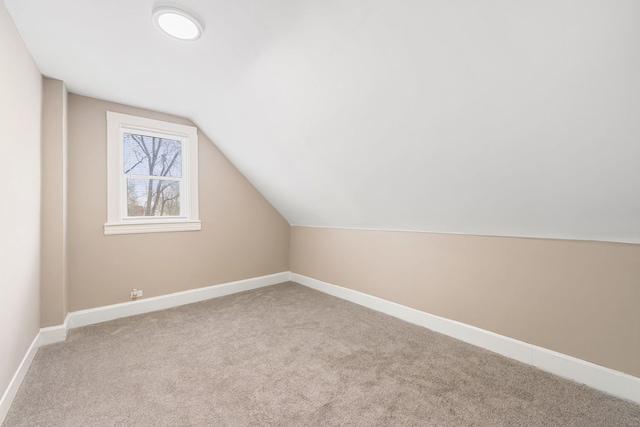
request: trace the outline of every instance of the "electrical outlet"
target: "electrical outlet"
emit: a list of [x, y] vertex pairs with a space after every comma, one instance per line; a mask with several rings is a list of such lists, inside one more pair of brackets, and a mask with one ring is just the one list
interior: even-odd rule
[[142, 290], [134, 289], [131, 292], [131, 298], [132, 300], [136, 300], [138, 298], [143, 296], [143, 292]]

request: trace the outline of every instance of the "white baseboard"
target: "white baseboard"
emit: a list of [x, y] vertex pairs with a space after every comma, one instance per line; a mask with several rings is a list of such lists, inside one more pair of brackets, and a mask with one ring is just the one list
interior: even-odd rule
[[38, 348], [42, 346], [59, 342], [66, 340], [69, 327], [69, 315], [67, 315], [63, 324], [57, 326], [41, 328], [37, 337], [38, 343]]
[[69, 329], [75, 328], [116, 319], [175, 307], [258, 288], [272, 285], [291, 280], [289, 271], [206, 287], [128, 302], [95, 308], [77, 311], [69, 313]]
[[39, 347], [45, 345], [65, 340], [69, 329], [173, 307], [285, 282], [291, 280], [314, 289], [418, 325], [537, 367], [548, 372], [571, 379], [612, 395], [640, 403], [640, 378], [607, 368], [570, 356], [559, 353], [462, 323], [430, 314], [373, 296], [294, 273], [284, 272], [275, 274], [135, 301], [69, 313], [63, 325], [42, 328], [34, 339], [12, 379], [0, 400], [0, 425], [4, 419]]
[[440, 317], [360, 292], [328, 283], [295, 273], [291, 273], [291, 280], [308, 287], [366, 307], [432, 330], [533, 366], [543, 370], [584, 384], [614, 396], [640, 403], [640, 378], [636, 377], [576, 358], [459, 322]]
[[0, 401], [0, 426], [4, 419], [39, 347], [66, 340], [69, 329], [149, 312], [156, 311], [227, 295], [285, 282], [290, 280], [290, 271], [263, 276], [181, 292], [129, 302], [69, 313], [62, 325], [42, 328], [34, 339], [2, 397]]
[[58, 342], [65, 341], [67, 334], [67, 330], [68, 316], [63, 325], [45, 328], [41, 328], [28, 349], [19, 366], [0, 400], [0, 425], [6, 416], [24, 378], [38, 350], [41, 346]]
[[4, 393], [0, 401], [0, 425], [3, 422], [19, 389], [20, 386], [39, 347], [38, 342], [40, 334], [38, 333], [32, 342]]

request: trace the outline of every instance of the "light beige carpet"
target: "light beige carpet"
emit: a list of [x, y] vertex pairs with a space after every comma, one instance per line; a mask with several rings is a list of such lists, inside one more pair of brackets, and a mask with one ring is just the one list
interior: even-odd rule
[[72, 330], [67, 341], [39, 349], [3, 426], [339, 426], [640, 426], [640, 407], [467, 344], [290, 282], [195, 304]]

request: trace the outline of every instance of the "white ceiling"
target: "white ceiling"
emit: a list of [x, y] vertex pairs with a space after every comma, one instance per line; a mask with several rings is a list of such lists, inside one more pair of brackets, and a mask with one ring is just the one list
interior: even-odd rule
[[173, 0], [202, 19], [206, 31], [196, 43], [179, 42], [157, 32], [150, 16], [157, 3], [151, 0], [4, 0], [43, 75], [64, 80], [71, 92], [175, 114], [192, 119], [293, 225], [304, 225], [603, 240], [640, 243], [640, 2], [636, 0], [515, 1], [435, 0]]

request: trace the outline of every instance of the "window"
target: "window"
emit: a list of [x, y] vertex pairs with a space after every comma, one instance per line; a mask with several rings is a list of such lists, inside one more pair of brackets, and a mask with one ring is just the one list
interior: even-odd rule
[[107, 112], [108, 206], [108, 220], [104, 227], [104, 235], [180, 231], [193, 231], [201, 229], [198, 212], [197, 131], [195, 127], [111, 112]]

